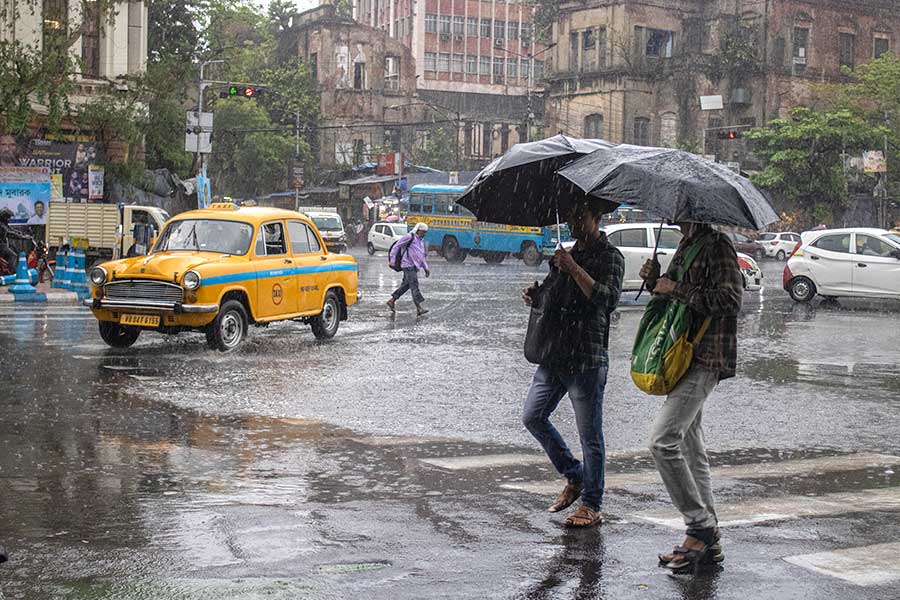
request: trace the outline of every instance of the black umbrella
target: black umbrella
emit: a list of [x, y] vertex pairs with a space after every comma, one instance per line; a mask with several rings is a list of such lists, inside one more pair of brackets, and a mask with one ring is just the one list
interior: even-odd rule
[[[556, 223], [560, 214], [566, 218], [573, 205], [588, 196], [569, 181], [556, 175], [557, 171], [575, 159], [602, 148], [609, 148], [614, 145], [602, 140], [587, 140], [559, 135], [539, 141], [516, 144], [506, 153], [489, 164], [473, 179], [457, 202], [472, 212], [479, 221], [526, 226], [543, 226]], [[607, 211], [613, 211], [619, 204], [606, 201], [605, 206]]]
[[630, 204], [670, 221], [696, 222], [741, 227], [758, 230], [779, 219], [767, 197], [748, 180], [719, 164], [690, 153], [671, 149], [621, 145], [611, 149], [600, 149], [571, 163], [559, 171], [560, 176], [572, 182], [585, 192], [599, 198]]

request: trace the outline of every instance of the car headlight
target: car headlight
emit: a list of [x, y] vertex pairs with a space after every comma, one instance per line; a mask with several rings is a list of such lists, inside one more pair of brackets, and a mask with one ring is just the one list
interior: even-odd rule
[[195, 290], [200, 287], [201, 283], [201, 276], [196, 271], [190, 270], [185, 273], [183, 280], [183, 286], [188, 290]]
[[97, 266], [93, 268], [90, 273], [90, 278], [93, 285], [98, 287], [103, 285], [107, 280], [107, 271], [102, 267]]

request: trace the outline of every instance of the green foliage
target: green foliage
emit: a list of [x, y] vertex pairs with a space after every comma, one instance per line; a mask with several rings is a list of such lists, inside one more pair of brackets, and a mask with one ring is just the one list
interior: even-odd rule
[[23, 133], [36, 115], [32, 100], [47, 107], [47, 124], [49, 129], [56, 129], [69, 109], [68, 95], [72, 88], [70, 78], [77, 65], [62, 51], [44, 53], [16, 42], [0, 41], [0, 129], [16, 135]]
[[858, 116], [846, 110], [824, 113], [805, 108], [795, 108], [788, 119], [773, 120], [766, 128], [753, 129], [745, 134], [752, 144], [754, 154], [762, 160], [765, 168], [751, 179], [758, 185], [775, 192], [792, 204], [811, 213], [815, 211], [834, 214], [842, 210], [847, 200], [847, 178], [844, 165], [844, 155], [858, 155], [873, 144], [883, 133], [883, 129], [873, 127]]
[[416, 144], [416, 149], [411, 157], [413, 163], [446, 171], [457, 169], [457, 156], [455, 134], [455, 128], [451, 127], [438, 126], [429, 130], [426, 144]]
[[148, 4], [148, 61], [151, 65], [163, 63], [184, 65], [190, 63], [195, 56], [200, 40], [200, 32], [195, 25], [203, 19], [200, 3], [190, 0], [150, 0]]
[[753, 31], [749, 29], [741, 29], [724, 36], [719, 52], [708, 57], [708, 61], [705, 67], [705, 74], [712, 83], [717, 84], [724, 78], [732, 80], [739, 80], [751, 77], [759, 71], [760, 65], [754, 40]]
[[552, 40], [552, 26], [558, 21], [560, 0], [530, 0], [535, 9], [533, 20], [535, 37], [537, 41], [548, 45]]

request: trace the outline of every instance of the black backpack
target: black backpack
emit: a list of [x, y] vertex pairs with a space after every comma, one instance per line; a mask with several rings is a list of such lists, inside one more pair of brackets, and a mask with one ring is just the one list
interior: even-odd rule
[[400, 240], [395, 241], [391, 246], [388, 253], [389, 259], [389, 267], [396, 272], [402, 272], [402, 260], [405, 252], [408, 251], [409, 247], [413, 240], [415, 234], [411, 234], [410, 240], [403, 247], [398, 250], [396, 258], [394, 262], [390, 262], [390, 255], [393, 251], [394, 246], [398, 244]]

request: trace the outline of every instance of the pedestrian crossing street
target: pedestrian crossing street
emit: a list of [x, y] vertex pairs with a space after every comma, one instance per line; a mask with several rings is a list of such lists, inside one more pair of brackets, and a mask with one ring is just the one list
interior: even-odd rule
[[[900, 511], [900, 485], [820, 494], [790, 494], [745, 496], [717, 504], [721, 527], [741, 527], [806, 518], [825, 518], [875, 512]], [[876, 453], [850, 454], [712, 467], [714, 487], [749, 480], [823, 478], [829, 481], [851, 472], [868, 471], [882, 475], [890, 483], [890, 478], [900, 466], [900, 456]], [[854, 585], [865, 586], [900, 583], [900, 542], [843, 548], [825, 552], [782, 557], [784, 561], [812, 572], [836, 578]], [[417, 459], [424, 467], [446, 471], [450, 477], [467, 471], [489, 474], [489, 470], [548, 465], [547, 458], [541, 454], [504, 453], [486, 455], [429, 457]], [[660, 498], [668, 498], [659, 488], [662, 484], [655, 470], [646, 469], [630, 472], [607, 472], [606, 489], [616, 492], [648, 494], [648, 486], [655, 486]], [[670, 508], [609, 515], [620, 520], [641, 522], [681, 531], [684, 526], [680, 515]], [[562, 483], [559, 479], [550, 480], [512, 481], [506, 479], [498, 483], [499, 489], [543, 496], [550, 502], [559, 493]], [[610, 460], [633, 458], [629, 457], [609, 456]]]

